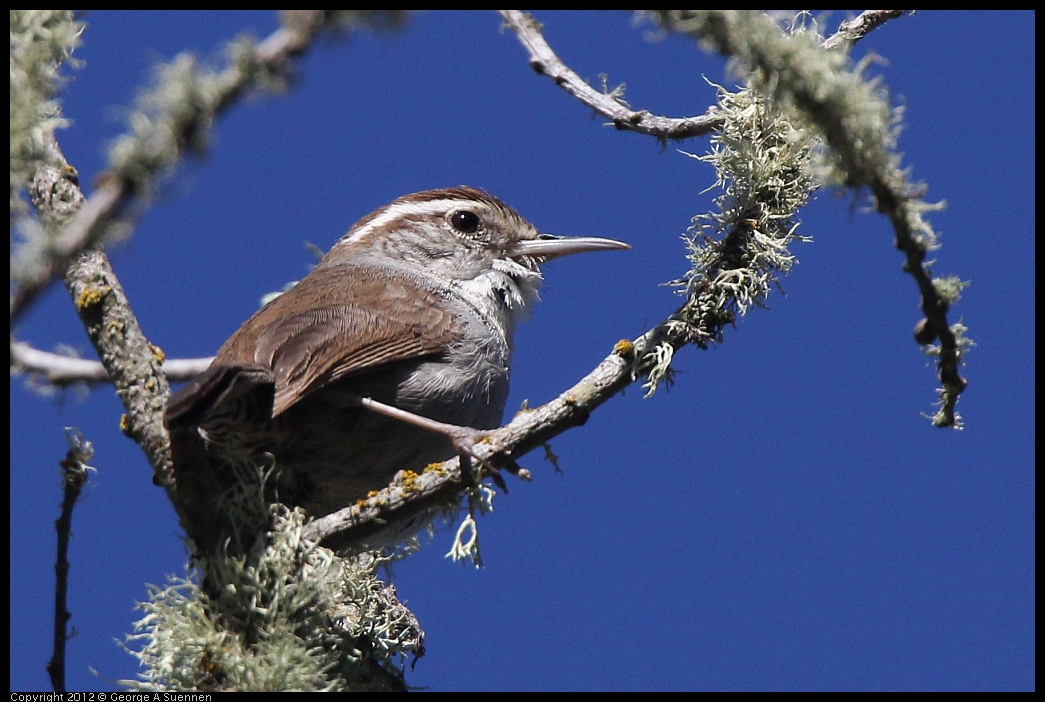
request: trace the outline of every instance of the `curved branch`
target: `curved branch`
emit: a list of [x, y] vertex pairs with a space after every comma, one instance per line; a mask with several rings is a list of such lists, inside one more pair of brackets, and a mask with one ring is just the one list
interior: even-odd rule
[[[954, 406], [968, 383], [959, 372], [965, 348], [970, 345], [961, 324], [949, 325], [946, 316], [951, 304], [957, 300], [964, 283], [953, 279], [933, 279], [925, 261], [927, 252], [937, 247], [935, 233], [921, 215], [940, 206], [925, 203], [920, 196], [923, 189], [910, 183], [896, 151], [896, 129], [890, 118], [890, 107], [860, 75], [860, 67], [851, 72], [825, 62], [812, 61], [804, 54], [819, 52], [815, 46], [808, 51], [792, 37], [783, 37], [774, 23], [761, 15], [739, 11], [665, 11], [657, 14], [663, 27], [710, 43], [721, 53], [743, 61], [751, 69], [772, 79], [760, 81], [759, 89], [789, 105], [817, 128], [836, 159], [836, 169], [845, 186], [856, 190], [866, 186], [873, 194], [877, 210], [889, 218], [895, 233], [894, 245], [905, 254], [904, 270], [912, 275], [918, 286], [925, 318], [915, 330], [916, 341], [938, 357], [937, 368], [941, 384], [939, 409], [931, 419], [937, 427], [962, 427]], [[890, 17], [885, 17], [876, 22], [869, 20], [861, 24], [872, 29]], [[938, 339], [939, 347], [929, 346]]]
[[[614, 94], [601, 92], [593, 88], [563, 62], [555, 53], [540, 32], [541, 26], [531, 15], [515, 10], [500, 10], [500, 14], [508, 27], [513, 30], [530, 55], [530, 65], [538, 74], [549, 76], [558, 85], [600, 115], [607, 118], [619, 130], [649, 135], [662, 140], [682, 140], [708, 134], [721, 128], [723, 117], [712, 107], [701, 117], [672, 118], [653, 114], [645, 110], [635, 111]], [[848, 47], [888, 20], [901, 16], [905, 10], [866, 10], [857, 17], [843, 22], [836, 33], [824, 41], [823, 48], [828, 49]]]
[[520, 11], [502, 10], [500, 13], [505, 22], [515, 33], [530, 55], [530, 65], [539, 74], [549, 76], [558, 85], [600, 115], [607, 118], [619, 130], [632, 131], [662, 139], [682, 140], [711, 133], [721, 127], [722, 119], [712, 107], [704, 116], [685, 118], [671, 118], [654, 115], [644, 110], [634, 111], [614, 95], [601, 92], [593, 88], [567, 66], [553, 51], [540, 32], [540, 26], [531, 16]]

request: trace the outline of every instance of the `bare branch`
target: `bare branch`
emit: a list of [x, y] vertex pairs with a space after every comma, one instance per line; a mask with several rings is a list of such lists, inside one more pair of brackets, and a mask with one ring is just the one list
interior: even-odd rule
[[56, 579], [53, 630], [53, 654], [46, 667], [55, 692], [65, 693], [65, 650], [69, 635], [66, 628], [71, 615], [67, 608], [68, 576], [70, 565], [68, 561], [68, 547], [71, 534], [72, 514], [88, 476], [88, 472], [94, 469], [86, 463], [93, 457], [93, 447], [89, 441], [85, 441], [78, 431], [67, 429], [70, 448], [65, 458], [59, 463], [63, 470], [64, 492], [60, 517], [54, 522], [57, 533], [57, 552], [55, 566]]
[[833, 49], [850, 46], [865, 36], [879, 26], [892, 19], [899, 18], [904, 14], [905, 10], [866, 10], [855, 18], [842, 22], [835, 34], [825, 40], [822, 45], [825, 49]]
[[[41, 376], [49, 383], [60, 387], [78, 383], [105, 383], [113, 381], [101, 362], [38, 350], [24, 342], [12, 342], [11, 347], [11, 365], [14, 370]], [[162, 363], [163, 370], [169, 381], [186, 381], [205, 371], [213, 357], [187, 359], [164, 359]]]
[[549, 76], [558, 85], [600, 115], [607, 118], [617, 129], [646, 134], [661, 139], [681, 140], [711, 133], [721, 126], [721, 117], [711, 108], [704, 116], [688, 118], [671, 118], [654, 115], [645, 110], [635, 111], [614, 95], [604, 93], [594, 89], [561, 61], [541, 35], [539, 24], [529, 15], [519, 11], [503, 10], [499, 12], [505, 22], [516, 34], [520, 41], [530, 54], [530, 65], [539, 74]]

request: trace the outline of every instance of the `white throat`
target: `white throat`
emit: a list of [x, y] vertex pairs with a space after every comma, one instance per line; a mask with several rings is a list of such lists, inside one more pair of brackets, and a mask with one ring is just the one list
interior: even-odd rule
[[539, 271], [532, 270], [510, 259], [496, 259], [491, 267], [473, 278], [452, 280], [451, 290], [471, 305], [489, 328], [496, 330], [510, 349], [514, 330], [517, 323], [528, 319], [532, 306], [539, 298], [539, 289], [543, 280]]

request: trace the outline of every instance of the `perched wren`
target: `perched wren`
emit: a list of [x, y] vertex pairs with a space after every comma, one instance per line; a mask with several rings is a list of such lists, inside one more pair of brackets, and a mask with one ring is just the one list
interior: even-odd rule
[[415, 469], [453, 457], [458, 450], [448, 436], [375, 410], [369, 400], [443, 423], [480, 430], [498, 427], [506, 404], [513, 333], [517, 322], [527, 317], [542, 281], [540, 263], [577, 252], [631, 248], [611, 239], [544, 235], [504, 203], [480, 190], [460, 186], [403, 196], [358, 221], [305, 278], [257, 312], [224, 343], [208, 370], [170, 398], [163, 420], [171, 434], [175, 476], [205, 461], [227, 488], [234, 463], [272, 465], [278, 501], [303, 507], [314, 516], [326, 515], [386, 486], [400, 469]]

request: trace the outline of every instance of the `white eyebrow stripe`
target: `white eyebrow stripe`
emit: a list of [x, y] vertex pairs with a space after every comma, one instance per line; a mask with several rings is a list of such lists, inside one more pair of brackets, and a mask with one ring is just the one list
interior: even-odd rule
[[448, 210], [455, 205], [463, 205], [469, 201], [453, 198], [441, 198], [441, 199], [419, 202], [415, 201], [401, 202], [396, 202], [390, 205], [380, 214], [354, 232], [350, 232], [351, 236], [346, 235], [341, 241], [345, 243], [359, 241], [363, 239], [371, 232], [382, 227], [392, 221], [409, 215], [418, 216], [434, 215]]

